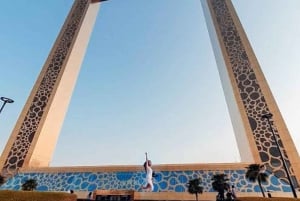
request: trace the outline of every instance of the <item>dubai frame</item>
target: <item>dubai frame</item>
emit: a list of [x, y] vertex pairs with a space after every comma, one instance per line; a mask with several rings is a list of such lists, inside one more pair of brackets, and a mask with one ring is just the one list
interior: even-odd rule
[[[263, 74], [238, 17], [230, 0], [201, 0], [202, 5], [215, 55], [221, 80], [239, 148], [242, 162], [235, 164], [219, 164], [211, 165], [207, 164], [181, 165], [165, 165], [157, 166], [158, 174], [161, 174], [161, 179], [156, 186], [156, 192], [180, 193], [186, 191], [183, 184], [190, 176], [191, 171], [201, 177], [204, 182], [206, 191], [212, 191], [208, 177], [213, 173], [222, 171], [231, 175], [230, 181], [235, 183], [239, 191], [247, 193], [256, 191], [256, 186], [248, 183], [242, 176], [246, 164], [255, 163], [264, 164], [268, 172], [272, 174], [272, 180], [266, 189], [284, 192], [290, 192], [285, 165], [289, 171], [292, 182], [295, 187], [299, 187], [300, 177], [300, 160], [297, 151]], [[66, 168], [62, 169], [48, 167], [54, 151], [55, 146], [80, 68], [100, 5], [103, 0], [75, 0], [71, 10], [58, 36], [35, 84], [1, 156], [0, 165], [3, 174], [13, 173], [12, 179], [3, 188], [18, 188], [12, 185], [19, 182], [18, 178], [28, 174], [40, 180], [38, 181], [40, 190], [67, 190], [72, 188], [79, 191], [101, 189], [137, 189], [140, 182], [137, 177], [143, 173], [141, 167], [128, 166], [120, 167]], [[51, 180], [45, 181], [37, 175], [44, 174], [57, 179], [59, 173], [68, 173], [73, 176], [73, 181], [67, 174], [68, 181], [64, 183], [64, 179], [60, 178], [62, 186], [50, 184]], [[110, 177], [119, 184], [100, 182], [104, 175]], [[83, 185], [85, 178], [82, 173], [93, 175], [94, 180], [89, 176], [89, 184]], [[167, 171], [178, 176], [173, 180], [166, 176]], [[262, 115], [273, 113], [273, 118], [263, 119]], [[276, 135], [278, 142], [274, 139], [272, 133]], [[282, 151], [284, 160], [279, 156]], [[277, 146], [281, 147], [279, 152]]]

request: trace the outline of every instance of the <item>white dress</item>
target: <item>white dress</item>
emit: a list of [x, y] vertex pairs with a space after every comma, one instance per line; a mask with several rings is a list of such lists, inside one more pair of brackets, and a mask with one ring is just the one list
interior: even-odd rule
[[151, 167], [147, 166], [146, 169], [146, 187], [148, 183], [149, 184], [151, 188], [151, 191], [153, 191], [154, 187], [153, 182], [152, 178], [153, 180], [152, 173], [153, 175], [153, 171]]

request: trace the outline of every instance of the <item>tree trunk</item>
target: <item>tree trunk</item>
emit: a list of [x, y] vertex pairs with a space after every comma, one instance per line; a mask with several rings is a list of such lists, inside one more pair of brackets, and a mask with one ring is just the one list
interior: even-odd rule
[[265, 196], [265, 194], [263, 189], [261, 183], [260, 179], [258, 179], [258, 183], [260, 188], [263, 195], [264, 198]]
[[196, 199], [196, 201], [198, 201], [198, 193], [195, 193]]

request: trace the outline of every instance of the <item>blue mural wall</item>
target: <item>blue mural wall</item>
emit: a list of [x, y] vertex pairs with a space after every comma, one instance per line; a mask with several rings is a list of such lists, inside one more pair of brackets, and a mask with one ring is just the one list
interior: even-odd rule
[[[47, 172], [41, 173], [42, 172], [32, 173], [20, 173], [7, 181], [0, 189], [20, 190], [23, 183], [29, 179], [36, 179], [38, 183], [37, 191], [68, 191], [72, 189], [76, 191], [92, 191], [98, 189], [110, 190], [112, 189], [141, 191], [141, 186], [144, 185], [145, 172], [141, 171], [137, 172], [77, 172], [51, 173]], [[212, 175], [219, 173], [225, 173], [230, 180], [230, 184], [235, 185], [237, 192], [260, 192], [258, 184], [249, 182], [245, 178], [245, 170], [212, 171], [206, 170], [198, 170], [194, 171], [164, 171], [156, 172], [157, 176], [154, 179], [154, 192], [187, 192], [187, 182], [191, 179], [200, 177], [202, 180], [202, 185], [204, 188], [204, 192], [215, 192], [212, 188], [211, 181]], [[276, 177], [272, 175], [269, 175], [269, 182], [263, 185], [265, 190], [286, 192], [290, 192], [291, 190], [289, 185], [281, 181]]]

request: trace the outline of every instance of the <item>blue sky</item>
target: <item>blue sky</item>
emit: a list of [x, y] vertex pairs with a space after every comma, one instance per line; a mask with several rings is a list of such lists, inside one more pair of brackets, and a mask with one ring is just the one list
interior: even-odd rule
[[[199, 0], [110, 0], [102, 4], [66, 118], [60, 135], [51, 165], [56, 166], [78, 165], [141, 164], [144, 159], [144, 152], [148, 151], [153, 163], [193, 163], [216, 162], [236, 162], [240, 160], [211, 45]], [[14, 3], [3, 1], [0, 8], [0, 23], [2, 27], [0, 37], [0, 64], [1, 68], [0, 95], [14, 99], [15, 103], [6, 105], [0, 116], [0, 151], [2, 151], [62, 25], [74, 0], [30, 1]], [[299, 104], [300, 74], [299, 65], [300, 27], [298, 21], [300, 17], [300, 1], [296, 0], [281, 1], [277, 0], [254, 0], [250, 1], [232, 0], [260, 64], [298, 150], [300, 150], [300, 111]]]

